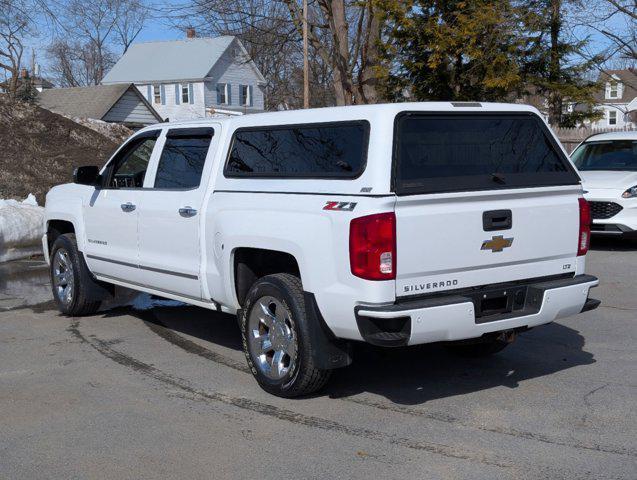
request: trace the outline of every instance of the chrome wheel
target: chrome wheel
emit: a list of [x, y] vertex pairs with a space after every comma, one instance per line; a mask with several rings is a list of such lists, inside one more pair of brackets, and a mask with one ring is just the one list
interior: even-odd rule
[[294, 332], [292, 319], [289, 310], [276, 298], [269, 296], [265, 296], [258, 299], [252, 308], [248, 321], [248, 329], [251, 355], [256, 366], [267, 378], [274, 380], [279, 380], [286, 376], [290, 371], [294, 369], [297, 358], [297, 340]]
[[70, 257], [67, 251], [61, 248], [56, 251], [52, 264], [52, 280], [57, 297], [60, 302], [65, 305], [70, 305], [73, 300], [74, 292], [74, 275]]

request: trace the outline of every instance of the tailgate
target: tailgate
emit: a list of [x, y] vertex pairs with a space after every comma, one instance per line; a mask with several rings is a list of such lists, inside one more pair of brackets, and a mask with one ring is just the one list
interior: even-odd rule
[[[396, 296], [419, 295], [447, 290], [569, 273], [574, 272], [579, 230], [579, 189], [571, 187], [512, 191], [511, 192], [437, 195], [398, 197], [396, 205], [397, 233], [397, 265]], [[510, 216], [511, 226], [505, 229], [493, 229], [506, 222], [506, 216]]]
[[397, 274], [396, 285], [398, 296], [425, 294], [447, 290], [556, 275], [574, 272], [578, 246], [580, 179], [543, 121], [536, 114], [492, 111], [488, 112], [437, 113], [407, 112], [396, 117], [393, 185], [396, 193]]

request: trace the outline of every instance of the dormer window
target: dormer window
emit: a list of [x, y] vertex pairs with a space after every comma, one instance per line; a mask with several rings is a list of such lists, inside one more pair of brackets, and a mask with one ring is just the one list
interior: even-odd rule
[[612, 82], [607, 83], [606, 96], [607, 99], [617, 99], [621, 97], [620, 90], [621, 92], [621, 86], [620, 82], [614, 81], [610, 81]]

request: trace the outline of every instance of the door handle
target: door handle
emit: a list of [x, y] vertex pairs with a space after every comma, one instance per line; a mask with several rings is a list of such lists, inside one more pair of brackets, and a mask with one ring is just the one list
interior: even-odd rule
[[125, 212], [131, 212], [135, 210], [137, 206], [129, 202], [126, 203], [120, 205], [122, 210]]
[[178, 211], [181, 216], [187, 218], [195, 216], [197, 214], [197, 210], [189, 206], [187, 206], [179, 209]]

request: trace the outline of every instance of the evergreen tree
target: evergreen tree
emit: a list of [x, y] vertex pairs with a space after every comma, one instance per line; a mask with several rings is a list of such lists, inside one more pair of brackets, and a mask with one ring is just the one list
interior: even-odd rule
[[505, 99], [510, 92], [518, 87], [521, 79], [517, 61], [524, 50], [524, 39], [518, 35], [519, 20], [516, 9], [506, 0], [416, 0], [407, 6], [401, 14], [395, 14], [392, 20], [393, 29], [388, 36], [389, 40], [385, 51], [391, 66], [386, 84], [387, 96], [397, 99], [406, 87], [413, 97], [418, 100], [474, 100], [493, 101]]
[[[527, 48], [521, 73], [523, 78], [526, 92], [539, 95], [547, 99], [549, 123], [556, 126], [574, 126], [584, 120], [598, 117], [600, 115], [593, 111], [593, 96], [599, 87], [597, 83], [585, 77], [601, 59], [597, 58], [582, 60], [580, 54], [587, 44], [587, 40], [578, 40], [570, 38], [564, 31], [564, 20], [569, 0], [532, 0], [521, 3], [520, 8], [524, 9], [524, 27], [527, 37]], [[571, 112], [568, 105], [574, 107]]]
[[16, 100], [28, 103], [34, 103], [38, 93], [33, 83], [33, 80], [31, 76], [25, 78], [21, 78], [18, 84], [15, 96]]

